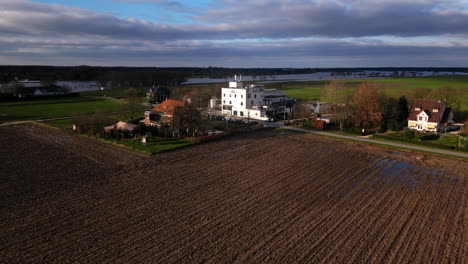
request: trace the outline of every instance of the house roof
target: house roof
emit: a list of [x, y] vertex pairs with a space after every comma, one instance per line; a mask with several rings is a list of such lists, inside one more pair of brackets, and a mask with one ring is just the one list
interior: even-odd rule
[[151, 109], [155, 112], [158, 112], [163, 113], [166, 115], [173, 115], [174, 109], [178, 106], [184, 106], [184, 102], [182, 101], [168, 99], [168, 100], [163, 101], [163, 102], [153, 109]]
[[127, 131], [131, 131], [135, 130], [138, 126], [138, 125], [133, 124], [120, 121], [114, 125], [106, 126], [103, 128], [107, 131], [115, 129], [118, 130]]
[[[416, 121], [417, 119], [417, 115], [424, 111], [428, 116], [429, 117], [428, 122], [433, 122], [437, 123], [441, 121], [441, 118], [446, 107], [446, 103], [444, 101], [428, 100], [420, 99], [416, 99], [413, 104], [413, 106], [410, 110], [409, 117], [408, 115], [408, 120], [412, 120]], [[437, 112], [432, 111], [437, 108]]]
[[[452, 110], [451, 108], [446, 108], [446, 110], [444, 112], [441, 120], [440, 123], [446, 123], [450, 121], [449, 116], [450, 118], [450, 112], [451, 114]], [[453, 120], [452, 121], [453, 123]]]
[[269, 97], [282, 96], [286, 96], [285, 92], [283, 91], [278, 90], [274, 89], [267, 89], [263, 91], [265, 92], [264, 93], [265, 97]]
[[147, 92], [148, 93], [155, 93], [166, 94], [170, 94], [170, 90], [167, 88], [165, 87], [161, 87], [157, 86], [159, 87], [154, 87], [149, 89]]

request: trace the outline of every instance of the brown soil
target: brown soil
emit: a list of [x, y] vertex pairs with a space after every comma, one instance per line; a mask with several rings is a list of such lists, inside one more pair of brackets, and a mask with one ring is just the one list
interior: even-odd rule
[[253, 134], [233, 137], [151, 157], [141, 156], [116, 147], [36, 126], [1, 127], [0, 136], [2, 164], [0, 172], [0, 263], [85, 262], [101, 263], [184, 262], [310, 263], [467, 263], [467, 175], [468, 162], [428, 155], [281, 131], [265, 131]]

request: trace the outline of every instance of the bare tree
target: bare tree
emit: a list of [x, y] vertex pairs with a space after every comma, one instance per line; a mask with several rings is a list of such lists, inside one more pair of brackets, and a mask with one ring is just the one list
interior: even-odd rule
[[321, 97], [323, 101], [331, 103], [332, 120], [340, 125], [340, 131], [344, 131], [343, 130], [345, 123], [350, 117], [352, 113], [351, 103], [352, 99], [352, 89], [346, 87], [343, 80], [333, 80], [325, 86], [322, 92], [322, 97]]
[[437, 100], [445, 101], [446, 102], [448, 107], [452, 108], [456, 116], [456, 120], [462, 118], [459, 114], [461, 108], [462, 98], [463, 98], [459, 90], [456, 89], [449, 86], [443, 86], [445, 87], [440, 87], [433, 91], [431, 94], [432, 99]]
[[175, 132], [177, 132], [179, 136], [182, 135], [192, 136], [195, 137], [202, 128], [202, 121], [203, 117], [201, 112], [191, 103], [187, 103], [183, 106], [177, 106], [174, 111], [173, 118], [173, 125]]
[[122, 117], [125, 121], [134, 121], [138, 116], [142, 116], [144, 112], [145, 108], [145, 107], [139, 100], [137, 91], [135, 88], [131, 88], [126, 91], [126, 102], [121, 105], [120, 109]]

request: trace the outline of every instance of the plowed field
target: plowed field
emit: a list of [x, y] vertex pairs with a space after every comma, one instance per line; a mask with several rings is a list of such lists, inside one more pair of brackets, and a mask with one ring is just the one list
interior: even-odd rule
[[468, 263], [467, 184], [468, 162], [406, 151], [399, 151], [361, 144], [281, 131], [267, 131], [229, 138], [150, 157], [141, 156], [116, 147], [36, 126], [0, 127], [1, 161], [0, 182], [0, 263], [86, 262], [99, 263], [171, 263], [175, 262], [248, 263]]

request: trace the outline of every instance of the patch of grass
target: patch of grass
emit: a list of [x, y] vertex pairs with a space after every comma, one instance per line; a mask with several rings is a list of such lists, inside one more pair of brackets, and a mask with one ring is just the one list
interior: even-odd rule
[[60, 98], [62, 99], [46, 100], [29, 100], [17, 102], [0, 102], [0, 123], [10, 121], [33, 120], [58, 117], [64, 117], [69, 116], [74, 113], [90, 114], [94, 113], [99, 109], [111, 112], [118, 111], [120, 103], [108, 100], [92, 98]]
[[212, 127], [217, 130], [226, 130], [226, 125], [227, 127], [227, 129], [240, 128], [247, 126], [246, 124], [239, 122], [228, 121], [216, 120], [206, 120], [206, 124], [207, 126]]
[[[80, 94], [84, 96], [100, 96], [98, 97], [104, 96], [116, 98], [124, 98], [126, 95], [128, 89], [107, 89], [109, 90], [105, 90], [91, 91], [81, 92]], [[139, 97], [144, 97], [148, 88], [135, 88]]]
[[[103, 137], [98, 137], [86, 135], [79, 135], [90, 138], [100, 140], [99, 141], [116, 145], [141, 153], [149, 154], [150, 155], [184, 147], [195, 144], [195, 142], [189, 140], [158, 137], [154, 137], [148, 138], [148, 143], [145, 147], [141, 141], [141, 139], [129, 138], [120, 139]], [[63, 120], [53, 120], [42, 123], [36, 123], [40, 125], [44, 124], [47, 126], [63, 130], [64, 131], [75, 134], [72, 130], [72, 121], [69, 119], [65, 119]], [[109, 116], [116, 121], [118, 120], [118, 117], [114, 115]]]
[[188, 146], [195, 144], [195, 142], [190, 140], [182, 139], [177, 139], [157, 137], [148, 138], [148, 142], [146, 146], [142, 143], [140, 139], [130, 139], [126, 138], [124, 139], [106, 138], [102, 138], [102, 140], [118, 144], [123, 145], [133, 150], [137, 150], [141, 152], [144, 152], [148, 154], [154, 154], [176, 149]]
[[292, 89], [284, 90], [284, 91], [288, 97], [298, 99], [308, 100], [313, 99], [318, 99], [321, 97], [321, 93], [322, 89], [320, 88], [305, 88], [303, 89]]
[[388, 141], [397, 142], [401, 142], [407, 144], [415, 145], [432, 148], [439, 149], [451, 150], [455, 151], [468, 152], [468, 147], [458, 147], [458, 138], [454, 136], [444, 136], [440, 137], [440, 138], [436, 136], [432, 137], [431, 135], [426, 135], [411, 139], [412, 140], [405, 139], [399, 131], [394, 133], [390, 133], [383, 135], [373, 135], [372, 138], [374, 139]]

